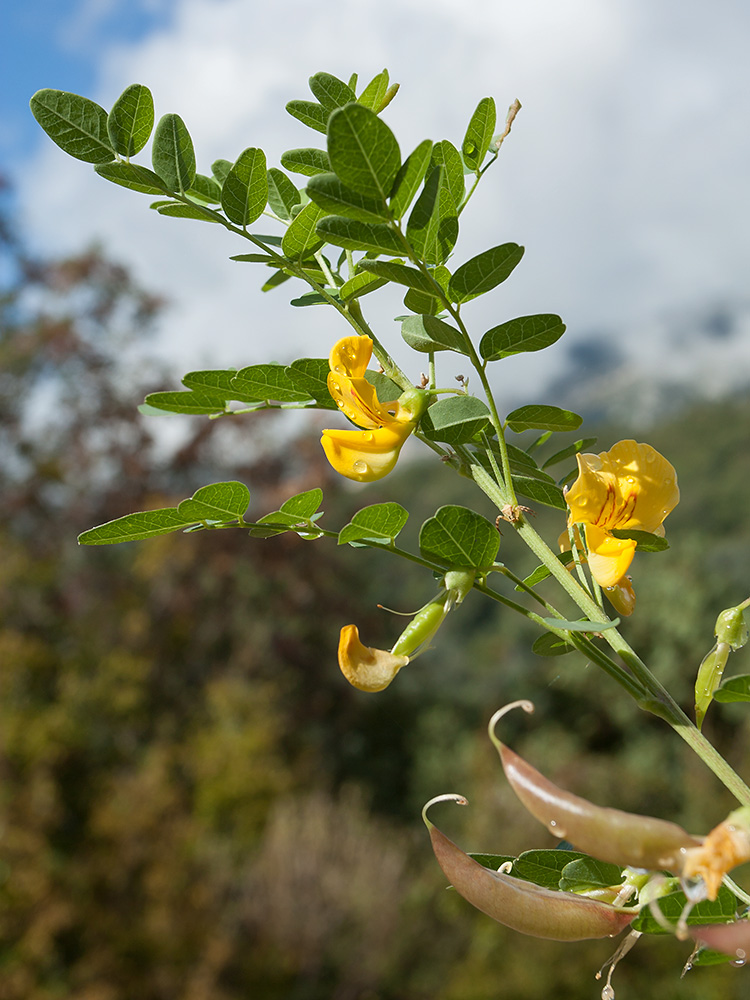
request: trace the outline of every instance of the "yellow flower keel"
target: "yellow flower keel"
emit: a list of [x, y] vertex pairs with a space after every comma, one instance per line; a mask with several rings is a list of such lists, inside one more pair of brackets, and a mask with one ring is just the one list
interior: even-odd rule
[[409, 656], [395, 654], [382, 650], [364, 646], [360, 641], [357, 625], [347, 625], [341, 629], [338, 651], [338, 660], [340, 668], [349, 683], [360, 690], [367, 692], [377, 692], [385, 689], [395, 677], [399, 670], [409, 662]]

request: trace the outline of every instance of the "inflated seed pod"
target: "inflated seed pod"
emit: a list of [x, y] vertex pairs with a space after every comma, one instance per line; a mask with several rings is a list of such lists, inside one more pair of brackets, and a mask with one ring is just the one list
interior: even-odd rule
[[687, 850], [701, 845], [700, 841], [672, 822], [595, 805], [555, 785], [497, 738], [494, 731], [496, 723], [509, 710], [519, 706], [528, 712], [533, 712], [533, 704], [527, 701], [519, 701], [506, 706], [494, 714], [489, 724], [489, 734], [499, 753], [506, 776], [514, 791], [530, 813], [543, 823], [554, 836], [568, 840], [576, 849], [602, 860], [628, 867], [668, 870], [681, 873]]
[[625, 909], [567, 892], [550, 890], [511, 876], [485, 868], [468, 856], [429, 821], [425, 812], [434, 802], [451, 800], [466, 805], [466, 799], [457, 795], [443, 795], [432, 800], [424, 807], [422, 815], [429, 832], [434, 853], [442, 870], [455, 890], [471, 904], [503, 925], [527, 935], [561, 941], [571, 941], [615, 936], [631, 923], [638, 912], [633, 909]]

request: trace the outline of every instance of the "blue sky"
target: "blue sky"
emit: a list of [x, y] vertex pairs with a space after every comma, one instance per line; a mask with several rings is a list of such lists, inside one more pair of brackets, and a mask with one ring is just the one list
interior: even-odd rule
[[[0, 36], [0, 167], [16, 181], [20, 220], [30, 241], [53, 252], [68, 252], [99, 240], [148, 286], [172, 299], [158, 343], [165, 354], [179, 354], [178, 367], [258, 362], [272, 339], [280, 361], [301, 354], [328, 354], [330, 320], [320, 309], [289, 310], [287, 295], [259, 293], [260, 276], [227, 259], [244, 249], [201, 223], [161, 219], [148, 209], [148, 199], [106, 184], [86, 165], [68, 158], [44, 136], [28, 112], [28, 98], [41, 86], [78, 91], [108, 107], [129, 82], [143, 82], [153, 89], [158, 114], [178, 111], [191, 129], [203, 172], [216, 157], [234, 159], [245, 146], [261, 145], [275, 164], [284, 149], [310, 143], [310, 134], [282, 112], [286, 100], [307, 96], [306, 79], [317, 70], [372, 75], [386, 66], [403, 88], [385, 116], [406, 148], [428, 135], [458, 142], [478, 98], [491, 94], [502, 111], [518, 96], [524, 106], [499, 161], [462, 218], [463, 240], [455, 264], [488, 245], [513, 240], [527, 246], [526, 258], [508, 282], [470, 310], [477, 334], [514, 315], [557, 311], [568, 324], [569, 333], [542, 361], [554, 370], [565, 358], [565, 344], [599, 335], [648, 368], [692, 364], [704, 378], [708, 367], [730, 363], [715, 348], [687, 351], [691, 316], [721, 303], [747, 304], [750, 114], [746, 45], [750, 32], [750, 6], [739, 0], [715, 0], [708, 18], [704, 0], [393, 0], [370, 4], [341, 0], [286, 0], [283, 6], [258, 0], [82, 0], [65, 4], [35, 0], [4, 6]], [[371, 317], [388, 337], [402, 304], [385, 293], [367, 299]], [[509, 361], [510, 392], [535, 378], [539, 357]], [[750, 359], [742, 353], [732, 367], [745, 372]]]
[[0, 112], [0, 170], [18, 169], [43, 139], [28, 109], [29, 98], [37, 90], [47, 86], [87, 95], [96, 85], [99, 74], [99, 51], [114, 39], [124, 43], [137, 43], [156, 29], [168, 26], [171, 1], [121, 3], [117, 2], [60, 3], [55, 0], [27, 0], [23, 3], [5, 3], [0, 18], [0, 92], [3, 96]]

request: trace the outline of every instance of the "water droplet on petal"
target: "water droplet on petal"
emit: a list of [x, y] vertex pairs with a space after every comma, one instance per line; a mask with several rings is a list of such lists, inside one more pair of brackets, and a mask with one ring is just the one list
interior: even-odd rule
[[343, 408], [344, 404], [343, 401], [339, 400], [336, 401], [338, 407]]
[[362, 460], [356, 460], [353, 465], [353, 471], [360, 475], [364, 474], [368, 472], [368, 466], [366, 462]]
[[630, 485], [634, 484], [636, 480], [633, 476], [628, 476], [626, 480]]
[[370, 442], [374, 440], [374, 435], [371, 431], [368, 431], [364, 432], [363, 438], [366, 442]]
[[342, 373], [345, 371], [344, 370], [343, 366], [339, 365], [335, 365], [332, 370], [335, 373]]

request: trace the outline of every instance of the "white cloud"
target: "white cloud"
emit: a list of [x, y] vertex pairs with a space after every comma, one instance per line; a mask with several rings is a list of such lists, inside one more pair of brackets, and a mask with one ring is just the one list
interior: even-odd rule
[[[306, 96], [306, 77], [322, 68], [346, 77], [355, 69], [364, 78], [387, 66], [403, 88], [386, 116], [407, 148], [426, 135], [459, 141], [477, 99], [494, 94], [501, 113], [516, 96], [525, 105], [498, 161], [461, 221], [465, 233], [457, 261], [493, 243], [516, 240], [527, 245], [527, 257], [506, 285], [467, 310], [479, 332], [513, 315], [539, 311], [560, 311], [574, 335], [593, 328], [637, 327], [661, 310], [739, 294], [744, 288], [750, 232], [740, 210], [746, 203], [748, 93], [742, 39], [747, 37], [750, 9], [719, 0], [720, 13], [706, 24], [697, 3], [654, 5], [645, 0], [524, 0], [381, 0], [377, 5], [331, 0], [324, 6], [292, 0], [282, 6], [249, 0], [177, 0], [171, 22], [138, 43], [103, 47], [97, 98], [107, 106], [130, 81], [146, 82], [154, 91], [158, 112], [180, 112], [192, 132], [203, 171], [219, 156], [232, 159], [247, 145], [262, 145], [273, 164], [284, 149], [316, 142], [313, 135], [282, 112], [287, 99]], [[259, 270], [226, 259], [245, 248], [218, 227], [158, 217], [147, 209], [148, 199], [108, 185], [50, 144], [29, 166], [21, 188], [27, 218], [38, 241], [61, 250], [98, 237], [118, 256], [133, 263], [142, 281], [169, 294], [175, 304], [165, 324], [164, 343], [181, 354], [182, 365], [250, 363], [267, 355], [326, 354], [331, 339], [341, 331], [335, 318], [322, 309], [290, 310], [285, 289], [261, 296]], [[398, 330], [389, 318], [399, 311], [398, 298], [364, 300], [387, 335]], [[520, 382], [532, 378], [538, 357], [507, 366]], [[555, 364], [563, 345], [545, 354], [544, 365]]]

